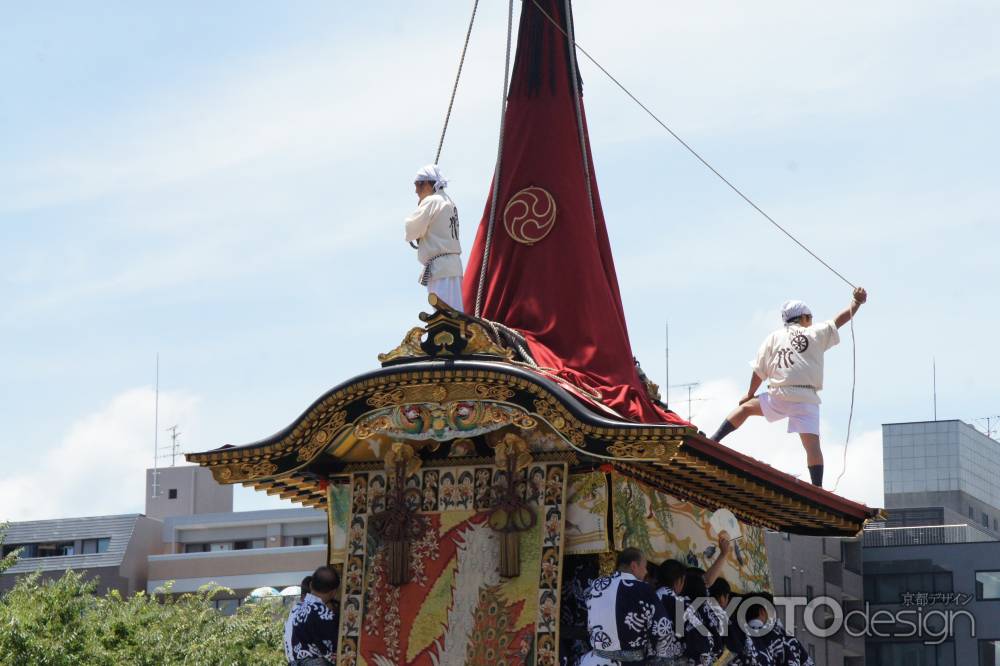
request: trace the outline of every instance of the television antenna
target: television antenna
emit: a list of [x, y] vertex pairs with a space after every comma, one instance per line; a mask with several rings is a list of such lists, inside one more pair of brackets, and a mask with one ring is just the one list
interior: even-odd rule
[[696, 400], [703, 401], [707, 398], [693, 399], [692, 396], [692, 392], [694, 388], [700, 386], [700, 382], [690, 382], [692, 383], [678, 384], [667, 387], [670, 388], [687, 388], [687, 394], [688, 414], [687, 418], [689, 422], [692, 417], [692, 402]]
[[182, 433], [178, 430], [179, 426], [177, 424], [163, 430], [170, 433], [171, 443], [169, 452], [163, 454], [159, 456], [161, 459], [170, 458], [171, 461], [170, 466], [172, 467], [176, 466], [176, 457], [180, 452], [179, 437]]
[[[977, 429], [991, 439], [995, 439], [994, 435], [996, 435], [1000, 426], [1000, 416], [994, 415], [973, 419], [974, 425]], [[975, 426], [976, 423], [985, 423], [985, 428]]]

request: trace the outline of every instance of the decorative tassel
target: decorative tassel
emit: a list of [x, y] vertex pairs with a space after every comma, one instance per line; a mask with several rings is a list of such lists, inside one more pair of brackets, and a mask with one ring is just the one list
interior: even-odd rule
[[410, 543], [407, 541], [389, 541], [385, 544], [388, 564], [388, 577], [390, 585], [399, 586], [409, 582], [410, 578], [409, 564], [410, 550]]
[[501, 576], [507, 578], [514, 578], [520, 576], [520, 536], [518, 532], [501, 532], [500, 564], [499, 567]]

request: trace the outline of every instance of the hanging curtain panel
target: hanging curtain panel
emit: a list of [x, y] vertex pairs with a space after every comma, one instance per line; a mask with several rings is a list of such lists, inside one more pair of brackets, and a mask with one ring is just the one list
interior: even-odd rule
[[495, 466], [424, 468], [409, 478], [406, 485], [419, 491], [422, 528], [409, 545], [410, 582], [400, 586], [388, 584], [386, 550], [370, 519], [385, 509], [386, 481], [385, 472], [359, 472], [351, 475], [351, 513], [341, 610], [340, 664], [344, 666], [456, 666], [475, 663], [557, 666], [561, 566], [563, 558], [567, 468], [565, 463], [533, 463], [527, 470], [528, 505], [536, 517], [533, 527], [519, 533], [520, 576], [502, 579], [499, 572], [501, 535], [489, 526], [490, 488], [500, 480]]

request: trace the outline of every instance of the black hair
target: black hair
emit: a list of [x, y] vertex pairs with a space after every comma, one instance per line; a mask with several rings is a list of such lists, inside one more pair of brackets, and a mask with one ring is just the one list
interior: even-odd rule
[[[748, 620], [759, 618], [766, 611], [766, 607], [762, 603], [754, 602], [747, 610], [746, 616]], [[766, 592], [759, 591], [749, 593], [744, 597], [747, 599], [758, 597], [768, 602], [773, 606], [773, 595]]]
[[301, 583], [300, 588], [300, 595], [303, 599], [306, 594], [310, 593], [311, 591], [312, 575], [307, 575], [309, 576], [304, 577]]
[[718, 600], [723, 596], [732, 596], [732, 592], [731, 587], [727, 580], [719, 576], [709, 588], [709, 595]]
[[327, 593], [335, 590], [339, 587], [340, 581], [339, 573], [331, 567], [327, 566], [321, 566], [315, 570], [312, 576], [311, 584], [311, 588], [314, 592]]
[[618, 569], [623, 569], [634, 563], [640, 562], [646, 559], [642, 551], [637, 548], [629, 547], [618, 553], [616, 564]]
[[692, 600], [707, 597], [708, 593], [707, 588], [705, 583], [704, 572], [699, 569], [689, 568], [685, 575], [684, 584], [682, 595]]
[[688, 568], [684, 563], [674, 559], [669, 559], [664, 561], [655, 568], [655, 578], [657, 587], [664, 587], [673, 588], [676, 581], [684, 576]]

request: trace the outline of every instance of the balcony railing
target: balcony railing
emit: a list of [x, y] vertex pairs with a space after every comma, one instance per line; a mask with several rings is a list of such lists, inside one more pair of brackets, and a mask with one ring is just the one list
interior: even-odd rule
[[870, 525], [865, 528], [863, 534], [863, 547], [882, 547], [947, 544], [995, 541], [996, 539], [973, 526], [966, 524], [913, 527], [884, 527], [876, 525]]

